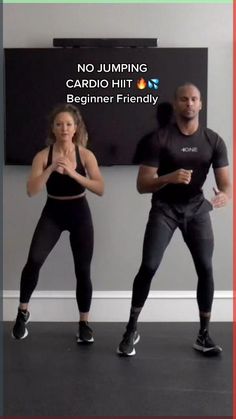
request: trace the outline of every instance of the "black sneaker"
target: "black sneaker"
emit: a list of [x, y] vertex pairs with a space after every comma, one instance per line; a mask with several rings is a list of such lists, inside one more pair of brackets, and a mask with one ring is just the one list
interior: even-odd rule
[[93, 333], [92, 329], [89, 326], [87, 321], [79, 321], [79, 328], [78, 332], [76, 336], [77, 338], [77, 343], [92, 343], [94, 342]]
[[201, 352], [205, 355], [216, 355], [221, 353], [222, 352], [222, 348], [214, 343], [212, 339], [210, 337], [207, 330], [206, 330], [202, 333], [199, 332], [199, 334], [196, 341], [193, 345], [193, 348]]
[[18, 308], [18, 312], [14, 327], [13, 328], [12, 333], [12, 337], [16, 339], [23, 339], [27, 337], [28, 333], [28, 331], [26, 327], [24, 326], [29, 322], [30, 316], [30, 315], [29, 311], [24, 312], [19, 309]]
[[120, 355], [129, 356], [134, 356], [136, 353], [134, 346], [135, 344], [139, 342], [140, 338], [140, 336], [137, 331], [137, 330], [133, 331], [126, 331], [124, 335], [123, 334], [123, 338], [117, 349], [117, 353]]

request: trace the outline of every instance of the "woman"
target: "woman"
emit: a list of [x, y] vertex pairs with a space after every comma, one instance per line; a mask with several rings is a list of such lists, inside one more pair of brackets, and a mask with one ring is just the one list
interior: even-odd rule
[[49, 139], [52, 144], [38, 153], [33, 160], [32, 169], [27, 185], [27, 192], [30, 197], [40, 192], [46, 184], [48, 197], [32, 239], [27, 262], [22, 272], [20, 290], [20, 301], [17, 318], [12, 333], [14, 338], [23, 340], [28, 334], [25, 324], [29, 321], [30, 315], [28, 305], [30, 298], [37, 284], [40, 269], [64, 230], [68, 230], [70, 234], [70, 243], [73, 255], [77, 282], [76, 297], [80, 315], [79, 328], [77, 336], [77, 342], [87, 342], [91, 344], [94, 340], [92, 331], [88, 324], [88, 318], [92, 295], [92, 285], [90, 277], [90, 267], [93, 250], [93, 226], [90, 212], [85, 194], [86, 189], [102, 197], [104, 190], [104, 183], [94, 154], [86, 149], [87, 139], [87, 131], [79, 110], [74, 106], [67, 104], [62, 104], [54, 109], [49, 120]]

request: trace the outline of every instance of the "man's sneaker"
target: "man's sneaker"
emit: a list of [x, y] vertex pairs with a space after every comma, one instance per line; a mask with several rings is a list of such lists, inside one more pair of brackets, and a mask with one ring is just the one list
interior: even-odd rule
[[193, 344], [193, 348], [201, 352], [206, 355], [216, 355], [221, 353], [222, 352], [222, 348], [214, 343], [212, 339], [210, 337], [207, 330], [206, 330], [202, 333], [199, 332], [199, 334], [195, 343]]
[[16, 319], [12, 332], [12, 337], [16, 339], [23, 339], [28, 336], [28, 331], [26, 327], [24, 326], [29, 322], [30, 316], [30, 315], [29, 311], [24, 312], [19, 309], [18, 308], [18, 313]]
[[92, 343], [94, 342], [93, 333], [92, 329], [89, 326], [87, 321], [79, 321], [79, 328], [78, 332], [76, 336], [77, 340], [77, 343]]
[[123, 334], [123, 338], [117, 349], [117, 353], [120, 355], [128, 356], [132, 356], [136, 354], [136, 352], [134, 346], [134, 345], [139, 342], [140, 338], [140, 336], [137, 331], [137, 330], [133, 331], [126, 331], [124, 335]]

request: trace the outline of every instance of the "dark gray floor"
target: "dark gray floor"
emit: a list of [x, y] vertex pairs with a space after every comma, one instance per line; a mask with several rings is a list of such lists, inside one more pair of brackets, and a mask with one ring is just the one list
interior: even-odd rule
[[114, 352], [125, 327], [120, 323], [93, 323], [96, 342], [91, 346], [78, 345], [75, 341], [76, 323], [29, 323], [29, 335], [26, 340], [16, 341], [10, 337], [11, 323], [4, 323], [4, 415], [9, 416], [159, 416], [232, 416], [232, 323], [212, 323], [211, 328], [212, 337], [223, 346], [224, 352], [220, 357], [206, 358], [191, 348], [198, 329], [197, 323], [140, 323], [139, 328], [141, 339], [137, 347], [137, 357], [127, 358], [118, 357]]

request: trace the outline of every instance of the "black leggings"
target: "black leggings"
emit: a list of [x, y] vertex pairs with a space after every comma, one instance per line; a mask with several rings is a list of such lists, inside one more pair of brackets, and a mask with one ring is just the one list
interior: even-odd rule
[[178, 219], [164, 213], [159, 209], [153, 209], [150, 212], [145, 234], [143, 248], [143, 256], [141, 265], [133, 284], [132, 307], [143, 307], [148, 295], [152, 279], [162, 259], [164, 253], [177, 227], [181, 230], [185, 242], [190, 250], [194, 263], [198, 277], [197, 296], [198, 307], [201, 312], [210, 312], [213, 299], [214, 288], [212, 264], [212, 257], [214, 245], [214, 240], [209, 212], [202, 213], [189, 218]]
[[69, 200], [59, 200], [48, 198], [34, 233], [29, 252], [27, 262], [22, 272], [20, 291], [20, 303], [28, 303], [38, 281], [39, 271], [47, 257], [57, 242], [62, 232], [66, 230], [70, 231], [70, 243], [73, 255], [76, 279], [77, 279], [76, 296], [78, 307], [80, 312], [88, 312], [90, 308], [92, 293], [92, 285], [90, 277], [90, 267], [93, 251], [93, 226], [89, 207], [86, 198], [82, 197], [77, 199]]

